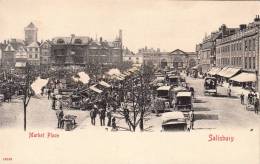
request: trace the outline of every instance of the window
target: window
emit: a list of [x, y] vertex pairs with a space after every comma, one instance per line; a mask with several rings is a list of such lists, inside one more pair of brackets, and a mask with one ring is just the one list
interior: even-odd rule
[[255, 63], [255, 57], [253, 57], [253, 64], [252, 69], [255, 69], [255, 65], [256, 61]]
[[251, 39], [247, 42], [249, 42], [248, 48], [250, 52], [251, 50]]
[[247, 41], [248, 40], [245, 40], [245, 50], [246, 52], [248, 48]]
[[251, 57], [248, 57], [249, 62], [248, 63], [249, 69], [251, 69]]
[[32, 55], [30, 53], [29, 58], [32, 58]]
[[252, 42], [252, 50], [255, 51], [255, 39], [253, 39]]
[[131, 57], [129, 57], [129, 60], [131, 60]]
[[35, 58], [38, 58], [38, 54], [35, 54]]
[[244, 60], [246, 61], [244, 61], [245, 63], [245, 69], [247, 69], [247, 58], [246, 56]]

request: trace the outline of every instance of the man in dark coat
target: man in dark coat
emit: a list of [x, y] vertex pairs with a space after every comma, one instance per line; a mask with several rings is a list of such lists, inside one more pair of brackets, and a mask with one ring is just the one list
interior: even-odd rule
[[259, 106], [259, 100], [260, 99], [256, 98], [254, 104], [255, 113], [258, 114]]
[[244, 96], [243, 91], [241, 95], [240, 96], [242, 106], [244, 103]]
[[90, 111], [91, 123], [93, 125], [95, 125], [95, 121], [97, 113], [96, 110], [96, 104], [93, 109], [92, 107], [92, 110]]
[[58, 120], [58, 128], [63, 128], [63, 122], [62, 124], [63, 117], [64, 115], [63, 110], [60, 109], [56, 111], [56, 115]]
[[51, 89], [49, 88], [47, 92], [48, 94], [48, 100], [49, 100], [51, 93]]
[[106, 110], [103, 108], [101, 108], [100, 113], [100, 122], [101, 126], [105, 126], [105, 122]]
[[107, 116], [108, 120], [107, 126], [109, 126], [110, 128], [111, 124], [112, 114], [111, 112], [112, 112], [110, 108], [107, 112]]

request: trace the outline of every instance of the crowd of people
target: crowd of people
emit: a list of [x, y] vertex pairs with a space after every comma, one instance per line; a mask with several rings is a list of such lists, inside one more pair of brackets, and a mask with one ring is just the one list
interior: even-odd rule
[[[258, 114], [259, 110], [259, 95], [258, 93], [254, 91], [250, 91], [247, 95], [247, 108], [251, 108], [249, 107], [253, 108], [255, 113]], [[242, 92], [240, 96], [240, 100], [242, 105], [246, 104], [245, 103], [245, 96], [243, 92]]]

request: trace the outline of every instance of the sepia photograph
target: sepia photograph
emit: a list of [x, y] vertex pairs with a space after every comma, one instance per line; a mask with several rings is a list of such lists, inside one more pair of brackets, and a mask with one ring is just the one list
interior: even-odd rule
[[105, 163], [122, 164], [206, 164], [211, 163], [260, 164], [260, 56], [260, 1], [204, 1], [146, 0], [51, 0], [0, 0], [0, 163], [23, 164], [71, 164]]

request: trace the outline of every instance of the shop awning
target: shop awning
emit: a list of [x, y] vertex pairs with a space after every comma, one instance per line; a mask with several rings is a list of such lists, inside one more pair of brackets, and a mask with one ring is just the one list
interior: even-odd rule
[[234, 78], [229, 79], [231, 80], [239, 82], [256, 82], [256, 74], [252, 73], [249, 73], [243, 72], [239, 74], [238, 75], [233, 77]]
[[123, 77], [119, 75], [113, 75], [112, 74], [111, 79], [121, 80], [119, 81], [124, 80], [124, 77]]
[[221, 71], [221, 68], [215, 67], [213, 67], [208, 73], [208, 74], [213, 75], [215, 75]]
[[91, 86], [88, 88], [91, 89], [93, 91], [97, 92], [98, 93], [102, 93], [103, 91], [95, 87], [95, 85]]
[[103, 86], [108, 88], [112, 86], [104, 81], [100, 81], [99, 84]]
[[15, 67], [18, 67], [16, 68], [21, 67], [26, 67], [26, 62], [16, 62]]
[[225, 74], [229, 67], [224, 67], [222, 70], [217, 73], [217, 75], [222, 76]]
[[236, 74], [240, 71], [240, 68], [234, 68], [230, 67], [230, 69], [229, 67], [223, 75], [223, 77], [230, 78]]

